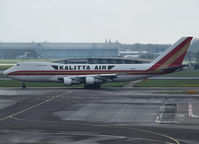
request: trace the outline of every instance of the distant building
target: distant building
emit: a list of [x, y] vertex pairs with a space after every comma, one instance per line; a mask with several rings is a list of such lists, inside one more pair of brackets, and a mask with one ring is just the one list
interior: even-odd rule
[[146, 54], [147, 54], [147, 51], [137, 51], [133, 50], [135, 51], [130, 50], [132, 51], [127, 50], [125, 51], [120, 51], [120, 56], [127, 58], [139, 58], [141, 55]]
[[24, 54], [28, 58], [35, 58], [52, 59], [56, 59], [77, 58], [85, 58], [106, 57], [116, 57], [119, 55], [119, 51], [120, 45], [118, 42], [114, 43], [111, 42], [107, 43], [61, 43], [55, 42], [57, 43], [51, 42], [45, 42], [41, 43], [35, 42], [30, 43], [14, 42], [1, 42], [0, 45], [0, 58], [13, 59], [20, 57], [23, 57]]
[[147, 59], [133, 58], [81, 58], [79, 59], [68, 59], [57, 61], [56, 62], [56, 63], [71, 64], [134, 64], [149, 63], [152, 61]]

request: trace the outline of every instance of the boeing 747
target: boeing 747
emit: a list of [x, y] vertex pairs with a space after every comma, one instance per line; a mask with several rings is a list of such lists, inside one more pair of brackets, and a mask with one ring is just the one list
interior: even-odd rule
[[24, 82], [58, 82], [63, 83], [67, 86], [79, 84], [84, 84], [84, 88], [100, 88], [102, 83], [113, 82], [123, 82], [137, 80], [156, 76], [164, 74], [171, 73], [185, 66], [182, 63], [190, 44], [192, 37], [183, 37], [176, 42], [176, 43], [171, 46], [158, 57], [150, 63], [144, 64], [62, 64], [46, 62], [23, 62], [19, 63], [5, 71], [3, 73], [9, 77], [23, 82], [23, 88], [25, 88]]

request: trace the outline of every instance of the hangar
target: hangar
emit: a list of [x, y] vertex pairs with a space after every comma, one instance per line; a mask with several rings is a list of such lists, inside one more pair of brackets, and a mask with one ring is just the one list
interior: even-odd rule
[[0, 45], [0, 58], [9, 59], [14, 59], [20, 56], [21, 55], [27, 54], [27, 58], [33, 58], [52, 59], [56, 59], [77, 58], [82, 58], [109, 57], [118, 57], [119, 53], [119, 49], [121, 46], [121, 44], [117, 42], [113, 43], [114, 42], [96, 43], [80, 43], [60, 42], [41, 42], [43, 43], [33, 42], [28, 43], [20, 42], [1, 42]]
[[109, 58], [105, 57], [107, 58], [86, 58], [72, 59], [68, 59], [57, 61], [56, 62], [56, 63], [71, 64], [134, 64], [149, 63], [152, 61], [147, 59], [133, 58], [119, 58], [121, 57], [113, 58], [114, 57]]

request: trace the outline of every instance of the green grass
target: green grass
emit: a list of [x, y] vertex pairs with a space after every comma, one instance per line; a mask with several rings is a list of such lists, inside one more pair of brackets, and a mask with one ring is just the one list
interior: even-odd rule
[[199, 70], [188, 70], [186, 71], [176, 72], [169, 74], [163, 75], [166, 76], [179, 77], [199, 77]]
[[141, 82], [134, 85], [136, 87], [199, 87], [199, 80], [143, 80], [145, 81], [141, 81]]
[[[27, 82], [25, 83], [27, 87], [79, 87], [83, 87], [83, 84], [79, 85], [65, 86], [64, 85], [63, 83], [52, 83], [48, 82], [50, 83], [43, 82], [39, 83], [40, 82]], [[21, 87], [21, 82], [16, 80], [0, 80], [0, 87]], [[112, 82], [110, 83], [102, 84], [102, 87], [122, 87], [128, 83], [124, 82], [126, 83]]]
[[4, 73], [0, 73], [0, 78], [4, 78], [6, 76], [2, 74]]
[[[134, 87], [199, 87], [199, 80], [144, 80], [139, 83], [135, 84]], [[64, 84], [62, 83], [51, 83], [41, 82], [43, 83], [35, 82], [26, 82], [26, 86], [29, 87], [83, 87], [83, 83], [82, 85], [64, 86]], [[21, 87], [21, 82], [16, 80], [0, 80], [0, 87]], [[102, 84], [102, 87], [122, 87], [129, 83], [127, 82], [122, 82], [124, 83], [118, 82], [112, 82], [108, 83]]]
[[177, 91], [179, 92], [175, 91], [170, 91], [168, 92], [157, 92], [154, 94], [193, 94], [198, 95], [199, 93], [199, 91], [192, 93], [190, 93], [186, 91]]
[[14, 65], [0, 65], [0, 71], [3, 71], [13, 66]]

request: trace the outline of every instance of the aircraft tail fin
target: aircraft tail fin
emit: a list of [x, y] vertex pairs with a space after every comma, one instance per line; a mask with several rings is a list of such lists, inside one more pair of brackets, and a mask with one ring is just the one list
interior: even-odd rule
[[193, 37], [183, 37], [176, 42], [176, 43], [171, 46], [164, 52], [152, 62], [153, 66], [149, 69], [152, 70], [163, 69], [172, 67], [176, 67], [181, 66], [187, 51], [190, 45], [192, 38]]

